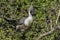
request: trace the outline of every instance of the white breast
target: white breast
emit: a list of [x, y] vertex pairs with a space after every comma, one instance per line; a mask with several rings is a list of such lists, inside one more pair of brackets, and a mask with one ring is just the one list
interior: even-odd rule
[[30, 16], [26, 18], [24, 22], [25, 27], [26, 26], [30, 26], [30, 25], [33, 21], [33, 20], [32, 16]]

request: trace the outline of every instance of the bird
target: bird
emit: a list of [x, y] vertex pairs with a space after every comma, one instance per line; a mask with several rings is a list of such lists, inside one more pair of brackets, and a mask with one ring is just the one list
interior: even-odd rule
[[20, 19], [17, 26], [16, 25], [16, 30], [20, 28], [21, 31], [27, 30], [29, 28], [33, 21], [33, 17], [31, 13], [31, 12], [33, 9], [32, 3], [28, 9], [28, 17], [24, 17]]
[[29, 16], [25, 19], [24, 24], [24, 25], [28, 26], [33, 22], [33, 18], [30, 11], [32, 10], [33, 6], [31, 4], [28, 10], [28, 14]]

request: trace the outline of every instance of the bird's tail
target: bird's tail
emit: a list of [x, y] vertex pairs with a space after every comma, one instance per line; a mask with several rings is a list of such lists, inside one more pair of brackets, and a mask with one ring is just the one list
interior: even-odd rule
[[16, 28], [16, 30], [19, 29], [19, 25], [17, 25]]

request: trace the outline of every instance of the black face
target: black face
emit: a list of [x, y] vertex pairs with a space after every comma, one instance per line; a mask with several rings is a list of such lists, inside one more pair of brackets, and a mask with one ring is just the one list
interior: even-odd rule
[[30, 10], [30, 13], [34, 16], [35, 15], [34, 11], [35, 12], [33, 5], [31, 4], [28, 10], [29, 12]]
[[34, 10], [32, 10], [29, 12], [33, 15], [31, 16], [35, 16], [36, 14], [35, 15]]

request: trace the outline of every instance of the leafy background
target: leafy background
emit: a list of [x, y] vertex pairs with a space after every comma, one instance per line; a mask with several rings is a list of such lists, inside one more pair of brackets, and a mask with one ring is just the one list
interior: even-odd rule
[[[28, 16], [27, 12], [28, 13], [27, 11], [29, 10], [27, 10], [31, 3], [32, 1], [33, 3], [34, 11], [35, 15], [33, 15], [34, 20], [32, 25], [30, 29], [28, 30], [30, 31], [23, 31], [25, 32], [16, 31], [15, 28], [16, 24], [17, 26], [17, 22], [16, 23], [12, 23], [10, 24], [5, 20], [2, 18], [0, 18], [0, 40], [35, 40], [39, 35], [40, 34], [47, 32], [50, 30], [50, 21], [49, 23], [50, 18], [51, 18], [53, 22], [52, 24], [54, 27], [55, 23], [57, 17], [58, 11], [60, 7], [60, 1], [58, 0], [0, 0], [0, 14], [1, 14], [7, 17], [14, 19], [16, 19], [16, 21], [18, 21], [21, 17], [26, 16]], [[41, 40], [60, 40], [60, 31], [58, 30], [57, 30], [50, 35], [44, 36], [46, 37], [41, 38]], [[58, 22], [58, 26], [60, 23], [60, 22]]]

